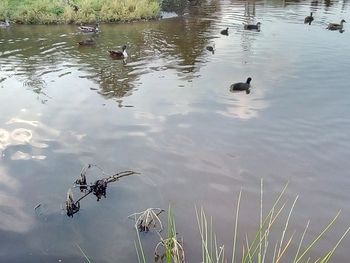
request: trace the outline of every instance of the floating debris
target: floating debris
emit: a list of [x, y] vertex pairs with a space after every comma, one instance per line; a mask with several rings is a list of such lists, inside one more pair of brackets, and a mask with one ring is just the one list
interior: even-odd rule
[[154, 229], [160, 233], [163, 229], [162, 223], [159, 217], [159, 216], [164, 210], [160, 208], [149, 208], [141, 212], [132, 214], [127, 217], [135, 220], [135, 228], [140, 232], [147, 232], [151, 230], [149, 229]]
[[78, 178], [75, 182], [75, 184], [79, 185], [80, 187], [81, 192], [83, 192], [88, 189], [87, 188], [86, 175], [87, 169], [91, 168], [91, 165], [87, 165], [89, 166], [84, 167], [81, 172], [80, 174], [80, 178]]
[[90, 187], [93, 193], [97, 198], [97, 201], [99, 201], [103, 195], [106, 199], [106, 197], [107, 181], [104, 179], [100, 179], [102, 180], [98, 180], [92, 185]]
[[80, 210], [80, 205], [79, 201], [75, 202], [74, 203], [73, 193], [71, 189], [72, 188], [70, 188], [67, 193], [66, 206], [66, 208], [67, 216], [71, 217]]
[[108, 175], [102, 168], [94, 164], [89, 164], [83, 168], [78, 179], [76, 179], [74, 183], [74, 187], [79, 187], [81, 192], [85, 194], [75, 201], [73, 195], [72, 189], [70, 188], [67, 193], [67, 197], [65, 205], [65, 209], [68, 216], [71, 217], [80, 210], [80, 201], [90, 194], [92, 193], [96, 196], [98, 202], [102, 197], [102, 196], [106, 198], [106, 192], [108, 183], [115, 182], [119, 180], [120, 178], [132, 175], [139, 174], [139, 173], [132, 171], [124, 171], [98, 180], [93, 183], [87, 184], [86, 174], [89, 169], [95, 167], [99, 169], [103, 175]]
[[40, 209], [41, 203], [38, 203], [34, 208], [34, 210], [37, 210], [39, 207]]

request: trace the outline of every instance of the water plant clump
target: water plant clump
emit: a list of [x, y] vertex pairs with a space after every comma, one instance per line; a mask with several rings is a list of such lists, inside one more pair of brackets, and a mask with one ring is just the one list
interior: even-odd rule
[[80, 210], [80, 203], [78, 202], [74, 202], [73, 193], [71, 189], [72, 188], [70, 188], [67, 193], [66, 206], [66, 210], [67, 216], [71, 217]]
[[[162, 262], [168, 258], [169, 259], [171, 258], [174, 263], [181, 263], [185, 262], [185, 255], [184, 250], [182, 245], [183, 241], [179, 241], [176, 237], [177, 236], [172, 236], [170, 237], [165, 239], [161, 239], [161, 240], [157, 245], [155, 249], [155, 257], [154, 255], [155, 262]], [[165, 261], [169, 263], [169, 260]]]
[[127, 217], [135, 220], [135, 228], [140, 232], [147, 232], [153, 229], [159, 232], [163, 231], [163, 226], [159, 216], [164, 210], [160, 208], [149, 208], [145, 210], [144, 211], [132, 214]]
[[[107, 184], [118, 181], [120, 178], [132, 175], [140, 174], [133, 171], [124, 171], [117, 173], [113, 175], [109, 175], [101, 168], [97, 165], [93, 164], [89, 164], [83, 168], [79, 177], [75, 180], [73, 188], [78, 187], [83, 194], [78, 200], [74, 200], [73, 192], [71, 188], [67, 191], [67, 198], [65, 204], [65, 209], [67, 216], [71, 217], [80, 210], [80, 201], [86, 197], [91, 193], [97, 197], [98, 202], [102, 197], [106, 197]], [[87, 184], [86, 174], [89, 169], [94, 167], [98, 168], [102, 174], [102, 175], [107, 176], [97, 180], [93, 183]]]
[[[350, 230], [350, 226], [345, 230], [338, 240], [335, 245], [321, 255], [315, 256], [311, 251], [316, 248], [318, 242], [324, 238], [327, 231], [334, 225], [340, 214], [339, 211], [329, 223], [322, 228], [319, 234], [315, 234], [311, 241], [305, 242], [307, 231], [310, 225], [310, 219], [306, 224], [304, 231], [298, 237], [295, 232], [289, 230], [294, 208], [298, 199], [298, 195], [290, 202], [283, 200], [288, 183], [283, 189], [276, 199], [269, 211], [265, 214], [263, 210], [263, 183], [261, 180], [260, 215], [257, 221], [256, 233], [251, 238], [247, 233], [241, 241], [238, 237], [243, 235], [240, 233], [239, 222], [240, 206], [242, 194], [242, 189], [239, 193], [235, 211], [235, 217], [233, 221], [233, 235], [230, 255], [225, 255], [225, 246], [220, 244], [216, 235], [213, 230], [213, 223], [212, 218], [208, 219], [203, 208], [195, 209], [200, 236], [201, 252], [202, 257], [200, 262], [205, 263], [225, 263], [230, 262], [235, 263], [239, 262], [244, 263], [281, 263], [285, 262], [300, 263], [329, 263], [337, 248]], [[178, 239], [175, 224], [175, 220], [169, 208], [168, 215], [168, 233], [166, 239], [159, 234], [160, 240], [157, 244], [154, 251], [154, 262], [179, 263], [185, 263], [185, 253], [183, 241]], [[139, 263], [147, 263], [139, 234], [140, 230], [136, 227], [137, 231], [138, 244], [134, 242]], [[147, 210], [140, 213], [136, 213], [132, 215], [144, 215]]]
[[93, 194], [97, 197], [97, 201], [99, 201], [103, 195], [106, 199], [106, 197], [107, 181], [104, 179], [100, 179], [102, 180], [97, 180], [95, 183], [90, 186], [91, 189]]
[[[138, 245], [135, 241], [135, 246], [138, 258], [138, 262], [147, 263], [144, 253], [140, 237], [140, 232], [147, 232], [151, 229], [155, 229], [160, 241], [156, 245], [154, 251], [154, 262], [179, 263], [185, 263], [185, 253], [183, 245], [183, 240], [177, 237], [178, 233], [176, 232], [175, 219], [169, 205], [168, 214], [167, 226], [168, 230], [166, 236], [167, 237], [163, 237], [160, 230], [163, 229], [161, 220], [158, 216], [165, 210], [158, 208], [149, 208], [141, 212], [130, 215], [129, 218], [135, 218], [135, 228], [137, 233]], [[153, 222], [157, 222], [160, 228], [156, 228], [157, 224]]]

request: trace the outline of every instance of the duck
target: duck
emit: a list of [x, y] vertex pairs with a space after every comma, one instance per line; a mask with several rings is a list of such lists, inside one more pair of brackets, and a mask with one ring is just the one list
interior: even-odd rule
[[80, 26], [78, 27], [80, 31], [81, 31], [85, 33], [98, 33], [100, 32], [99, 25], [97, 24], [94, 26]]
[[0, 21], [0, 27], [9, 27], [10, 25], [9, 21], [7, 20], [3, 21]]
[[213, 55], [215, 51], [215, 44], [212, 45], [214, 46], [207, 46], [206, 49], [207, 51], [212, 52]]
[[93, 45], [97, 44], [96, 43], [94, 39], [90, 38], [82, 41], [79, 41], [78, 44], [82, 46]]
[[125, 44], [122, 48], [122, 51], [116, 51], [112, 50], [108, 51], [111, 57], [118, 59], [124, 59], [128, 57], [128, 55], [126, 51], [126, 47], [127, 48]]
[[229, 36], [228, 35], [228, 28], [229, 30], [228, 26], [227, 28], [223, 30], [222, 29], [220, 33], [223, 35]]
[[313, 14], [314, 13], [310, 12], [310, 16], [306, 16], [304, 20], [304, 23], [307, 24], [307, 22], [310, 26], [311, 24], [311, 23], [314, 19]]
[[252, 79], [251, 77], [248, 77], [245, 83], [241, 82], [235, 83], [230, 86], [230, 90], [231, 92], [234, 91], [246, 91], [246, 94], [249, 94], [250, 92], [250, 87], [251, 87], [250, 83]]
[[256, 30], [260, 31], [261, 22], [260, 24], [260, 22], [256, 22], [258, 23], [254, 25], [255, 24], [245, 24], [244, 27], [245, 30]]
[[340, 23], [340, 24], [333, 23], [329, 23], [329, 25], [327, 27], [328, 30], [342, 30], [343, 28], [343, 23], [347, 23], [346, 22], [343, 18]]

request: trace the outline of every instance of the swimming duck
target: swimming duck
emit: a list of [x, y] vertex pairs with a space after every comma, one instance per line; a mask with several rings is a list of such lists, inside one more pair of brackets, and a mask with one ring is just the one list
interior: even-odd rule
[[223, 30], [222, 29], [220, 33], [223, 35], [229, 36], [228, 35], [228, 29], [230, 28], [227, 28]]
[[7, 20], [3, 21], [0, 21], [0, 27], [9, 27], [10, 25], [9, 21]]
[[309, 23], [310, 26], [311, 24], [311, 23], [314, 19], [313, 14], [314, 13], [310, 12], [310, 16], [306, 16], [304, 20], [305, 25], [306, 24]]
[[246, 91], [246, 94], [249, 94], [250, 92], [250, 83], [252, 79], [251, 77], [248, 77], [245, 83], [241, 82], [232, 84], [230, 87], [230, 91]]
[[343, 29], [343, 25], [344, 21], [346, 24], [346, 22], [343, 18], [340, 23], [340, 24], [333, 23], [329, 23], [329, 25], [327, 27], [328, 30], [341, 30]]
[[118, 59], [124, 59], [128, 57], [128, 55], [126, 51], [126, 46], [125, 44], [122, 48], [122, 51], [118, 51], [110, 50], [109, 53], [111, 56], [112, 57]]
[[96, 44], [95, 40], [94, 40], [91, 38], [78, 42], [80, 46], [81, 45], [83, 46], [90, 45], [94, 45]]
[[256, 30], [260, 31], [260, 28], [261, 24], [259, 21], [256, 25], [252, 24], [248, 24], [244, 25], [244, 29], [247, 30]]
[[78, 27], [80, 31], [81, 31], [85, 33], [98, 33], [100, 32], [99, 25], [97, 24], [94, 26], [80, 26]]
[[215, 50], [215, 44], [212, 45], [214, 46], [207, 46], [206, 49], [207, 50], [213, 53], [211, 54], [214, 54]]

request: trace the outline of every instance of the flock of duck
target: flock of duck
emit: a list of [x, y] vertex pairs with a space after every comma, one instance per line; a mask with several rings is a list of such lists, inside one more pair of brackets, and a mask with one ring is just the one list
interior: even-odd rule
[[[246, 82], [233, 83], [230, 87], [230, 91], [245, 91], [248, 95], [250, 92], [251, 87], [250, 83], [252, 79], [251, 77], [248, 77]], [[108, 51], [111, 57], [117, 59], [126, 59], [128, 55], [126, 51], [126, 46], [124, 45], [121, 51], [111, 50]], [[97, 34], [101, 32], [98, 24], [90, 26], [79, 26], [78, 28], [81, 32], [86, 33], [90, 33]], [[339, 30], [342, 34], [343, 30], [343, 24], [347, 22], [343, 18], [339, 24], [335, 23], [329, 23], [326, 29], [331, 30]], [[259, 32], [261, 27], [261, 23], [259, 22], [255, 24], [245, 24], [244, 27], [245, 30], [255, 30]], [[86, 46], [95, 45], [96, 43], [94, 39], [89, 38], [77, 43], [82, 46]], [[314, 20], [313, 14], [311, 11], [310, 15], [305, 17], [304, 23], [310, 25]], [[0, 21], [0, 27], [9, 27], [10, 25], [9, 20]], [[207, 46], [206, 49], [214, 54], [215, 46]], [[228, 32], [229, 28], [221, 30], [220, 34], [228, 36]]]
[[[108, 51], [111, 57], [117, 59], [125, 59], [129, 56], [128, 55], [126, 51], [126, 45], [124, 45], [121, 51], [111, 50]], [[98, 24], [91, 26], [79, 26], [78, 28], [81, 32], [86, 33], [91, 33], [96, 34], [101, 32]], [[95, 45], [96, 43], [94, 39], [90, 38], [89, 38], [79, 42], [77, 43], [82, 46], [86, 46]]]
[[[344, 33], [343, 28], [344, 25], [343, 24], [347, 22], [343, 19], [342, 19], [339, 24], [335, 23], [329, 23], [326, 29], [331, 30], [338, 30], [342, 33], [343, 31]], [[305, 17], [304, 21], [305, 25], [306, 23], [307, 25], [308, 23], [310, 26], [314, 19], [312, 11], [309, 16]]]
[[[250, 93], [250, 89], [251, 87], [250, 83], [252, 79], [251, 77], [248, 77], [246, 81], [247, 82], [241, 82], [235, 83], [230, 86], [230, 90], [231, 92], [238, 91], [245, 91], [247, 95], [248, 94]], [[342, 33], [344, 32], [343, 27], [346, 22], [343, 18], [339, 24], [335, 23], [329, 23], [326, 29], [331, 30], [338, 30]], [[256, 24], [245, 24], [244, 27], [245, 30], [254, 30], [260, 32], [261, 27], [261, 23], [257, 22]], [[304, 22], [306, 24], [312, 25], [311, 24], [314, 19], [313, 14], [311, 11], [310, 15], [305, 17]], [[220, 34], [228, 36], [229, 34], [228, 32], [229, 28], [228, 28], [221, 30]], [[214, 45], [212, 46], [207, 46], [206, 49], [214, 54], [215, 47]]]
[[[128, 57], [126, 50], [127, 47], [124, 44], [121, 51], [111, 50], [108, 51], [111, 57], [117, 59], [124, 59]], [[78, 28], [81, 32], [86, 33], [88, 33], [97, 34], [101, 32], [98, 24], [94, 25], [86, 26], [79, 26]], [[77, 43], [81, 46], [88, 46], [95, 45], [96, 41], [92, 38], [88, 38], [86, 39]], [[0, 27], [5, 28], [9, 27], [10, 25], [9, 20], [4, 20], [6, 21], [0, 21]]]

